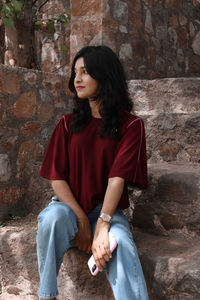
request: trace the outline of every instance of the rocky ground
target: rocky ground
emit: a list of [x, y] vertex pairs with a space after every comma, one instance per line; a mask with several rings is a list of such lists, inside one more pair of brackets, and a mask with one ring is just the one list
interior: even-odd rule
[[[200, 300], [200, 237], [193, 233], [189, 233], [186, 229], [172, 230], [168, 236], [162, 236], [144, 232], [135, 228], [133, 234], [138, 248], [149, 290], [150, 300]], [[0, 300], [16, 300], [20, 299], [29, 300], [37, 300], [38, 279], [35, 245], [35, 239], [37, 224], [35, 215], [31, 214], [24, 218], [10, 221], [1, 226], [0, 231], [0, 279], [1, 289]], [[82, 299], [113, 300], [112, 292], [102, 273], [96, 278], [91, 277], [86, 263], [88, 256], [75, 249], [71, 249], [66, 255], [59, 275], [58, 282], [60, 293], [58, 300], [78, 300]]]
[[[0, 227], [0, 281], [1, 289], [0, 300], [16, 300], [20, 299], [29, 300], [34, 300], [38, 299], [37, 294], [39, 279], [37, 269], [36, 247], [35, 240], [37, 225], [36, 216], [30, 213], [26, 218], [10, 221]], [[87, 266], [88, 255], [81, 253], [76, 249], [73, 249], [65, 256], [63, 265], [62, 265], [58, 280], [58, 285], [60, 293], [58, 300], [77, 300], [84, 299], [91, 300], [95, 298], [97, 300], [109, 300], [113, 299], [111, 290], [105, 279], [103, 274], [99, 274], [97, 278], [92, 277]], [[105, 295], [102, 299], [101, 295]]]
[[4, 224], [6, 226], [1, 226], [0, 231], [1, 235], [0, 236], [1, 241], [0, 246], [0, 274], [1, 292], [0, 299], [7, 300], [14, 299], [12, 300], [22, 299], [33, 300], [37, 299], [36, 294], [36, 280], [38, 281], [36, 261], [35, 244], [36, 222], [36, 218], [34, 215], [29, 215], [28, 218], [10, 221]]
[[139, 231], [135, 231], [135, 240], [138, 248], [149, 290], [150, 298], [153, 300], [196, 300], [200, 299], [200, 237], [188, 232], [184, 227], [182, 230], [172, 230], [168, 236], [157, 236], [153, 234], [146, 233]]

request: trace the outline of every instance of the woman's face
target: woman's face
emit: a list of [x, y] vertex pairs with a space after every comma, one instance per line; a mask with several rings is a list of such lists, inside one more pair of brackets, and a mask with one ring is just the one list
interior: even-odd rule
[[74, 84], [77, 94], [79, 98], [88, 98], [89, 100], [94, 98], [97, 94], [98, 86], [99, 86], [98, 81], [94, 79], [89, 75], [87, 71], [84, 63], [84, 59], [82, 57], [76, 60], [74, 71], [75, 73]]

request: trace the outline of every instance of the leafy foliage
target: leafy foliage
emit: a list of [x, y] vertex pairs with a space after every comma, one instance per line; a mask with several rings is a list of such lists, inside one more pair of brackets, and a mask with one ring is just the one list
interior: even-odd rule
[[46, 30], [50, 33], [54, 33], [56, 32], [55, 25], [59, 23], [64, 25], [65, 27], [70, 21], [70, 12], [69, 10], [65, 10], [64, 13], [56, 17], [50, 18], [52, 19], [40, 20], [38, 18], [36, 14], [34, 17], [34, 24], [35, 30]]
[[37, 4], [38, 0], [33, 1], [21, 0], [2, 0], [0, 3], [0, 18], [7, 27], [11, 28], [15, 28], [15, 24], [14, 19], [21, 20], [25, 19], [24, 18], [24, 10], [25, 8], [29, 10], [32, 15], [32, 18], [35, 30], [48, 30], [49, 33], [55, 33], [55, 24], [58, 23], [64, 24], [65, 26], [69, 23], [70, 19], [70, 12], [69, 10], [65, 10], [63, 14], [59, 15], [58, 17], [54, 17], [51, 19], [43, 20], [39, 20], [38, 16], [41, 9], [49, 0], [44, 1], [40, 6], [37, 6]]
[[[45, 11], [45, 5], [51, 0], [41, 0], [43, 1], [35, 0], [0, 0], [0, 27], [3, 23], [7, 28], [16, 28], [16, 21], [20, 22], [24, 20], [25, 14], [30, 16], [28, 17], [32, 17], [32, 28], [37, 31], [42, 31], [47, 33], [52, 34], [56, 33], [56, 24], [60, 24], [65, 27], [69, 24], [70, 20], [70, 12], [67, 8], [61, 15], [50, 17], [45, 19], [42, 17]], [[68, 50], [65, 45], [61, 45], [61, 51], [67, 54]]]
[[66, 55], [68, 53], [68, 49], [65, 45], [61, 45], [61, 49]]
[[0, 5], [0, 16], [5, 25], [6, 26], [10, 28], [14, 28], [14, 17], [15, 15], [17, 19], [22, 20], [24, 17], [24, 13], [23, 9], [22, 9], [25, 3], [25, 1], [23, 0], [12, 0], [10, 1], [2, 1]]

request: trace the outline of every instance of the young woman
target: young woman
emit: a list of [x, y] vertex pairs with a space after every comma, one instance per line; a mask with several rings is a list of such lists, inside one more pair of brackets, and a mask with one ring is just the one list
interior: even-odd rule
[[[40, 299], [54, 299], [58, 293], [57, 286], [57, 275], [65, 253], [68, 248], [76, 245], [79, 249], [88, 253], [92, 252], [98, 269], [105, 272], [112, 288], [116, 300], [148, 300], [145, 281], [135, 245], [133, 241], [128, 222], [122, 211], [129, 206], [127, 183], [143, 188], [147, 187], [147, 176], [145, 135], [143, 121], [138, 117], [130, 113], [132, 105], [128, 95], [127, 86], [123, 68], [119, 60], [112, 50], [105, 46], [88, 46], [79, 51], [74, 58], [69, 86], [74, 95], [74, 106], [73, 113], [65, 115], [59, 121], [51, 137], [40, 171], [40, 176], [50, 179], [55, 195], [50, 204], [38, 216], [37, 250], [40, 279], [40, 286], [39, 295]], [[109, 244], [109, 231], [112, 232], [118, 244], [116, 251], [111, 255]]]

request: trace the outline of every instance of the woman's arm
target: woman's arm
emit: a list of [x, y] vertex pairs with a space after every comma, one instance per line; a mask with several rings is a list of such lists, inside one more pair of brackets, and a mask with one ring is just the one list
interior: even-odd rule
[[105, 213], [113, 217], [115, 211], [117, 207], [123, 191], [124, 187], [124, 179], [119, 177], [114, 177], [109, 179], [107, 188], [101, 212]]
[[[92, 250], [94, 257], [96, 263], [99, 270], [102, 271], [103, 267], [104, 267], [106, 262], [110, 260], [111, 256], [109, 245], [108, 230], [109, 232], [110, 225], [108, 222], [104, 222], [103, 220], [99, 218], [97, 222], [95, 233], [92, 246]], [[110, 215], [112, 218], [117, 207], [123, 191], [124, 187], [124, 179], [119, 177], [114, 177], [109, 179], [107, 189], [105, 195], [103, 204], [101, 212]]]
[[51, 180], [51, 185], [53, 189], [59, 200], [65, 203], [72, 208], [77, 217], [77, 219], [83, 219], [87, 217], [87, 216], [80, 206], [79, 205], [74, 196], [68, 184], [65, 180]]
[[63, 202], [69, 206], [74, 212], [76, 214], [78, 226], [78, 232], [76, 238], [76, 245], [79, 249], [89, 253], [91, 249], [92, 237], [91, 227], [87, 216], [78, 203], [75, 198], [68, 184], [65, 180], [51, 180], [51, 185], [55, 193], [61, 202]]

